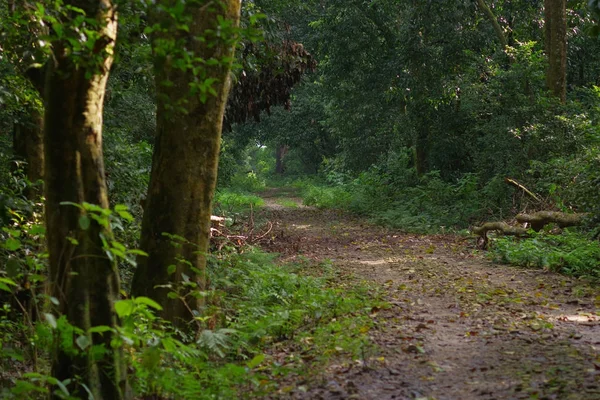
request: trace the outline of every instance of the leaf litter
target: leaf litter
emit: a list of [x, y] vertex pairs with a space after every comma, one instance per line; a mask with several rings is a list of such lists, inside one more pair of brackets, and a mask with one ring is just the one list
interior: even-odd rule
[[372, 311], [374, 326], [368, 332], [372, 345], [368, 356], [358, 360], [335, 358], [308, 379], [300, 378], [300, 382], [281, 381], [282, 388], [270, 397], [285, 399], [570, 399], [600, 399], [600, 290], [591, 283], [540, 270], [531, 270], [494, 264], [470, 247], [472, 243], [463, 237], [450, 235], [417, 235], [393, 231], [373, 225], [362, 219], [333, 210], [321, 210], [305, 206], [285, 207], [288, 201], [301, 202], [288, 193], [283, 198], [276, 189], [267, 194], [262, 216], [273, 223], [272, 237], [262, 246], [267, 250], [279, 253], [282, 261], [289, 262], [300, 258], [321, 262], [329, 259], [344, 281], [372, 281], [383, 289], [389, 306]]

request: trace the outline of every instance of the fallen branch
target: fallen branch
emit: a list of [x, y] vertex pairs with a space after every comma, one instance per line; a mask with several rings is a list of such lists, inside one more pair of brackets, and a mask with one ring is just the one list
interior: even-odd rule
[[487, 222], [481, 226], [473, 228], [473, 233], [479, 236], [478, 244], [482, 249], [486, 249], [489, 241], [487, 235], [487, 231], [496, 231], [504, 235], [510, 235], [519, 237], [528, 236], [528, 230], [524, 228], [511, 226], [504, 222]]
[[561, 228], [580, 225], [583, 219], [588, 214], [573, 214], [549, 211], [540, 211], [533, 214], [519, 214], [516, 218], [519, 223], [529, 223], [534, 231], [538, 232], [546, 225], [550, 223], [556, 223]]
[[473, 233], [474, 233], [480, 236], [485, 236], [488, 231], [496, 231], [501, 233], [505, 235], [520, 236], [528, 236], [528, 230], [524, 228], [511, 226], [504, 222], [487, 222], [481, 226], [473, 228]]

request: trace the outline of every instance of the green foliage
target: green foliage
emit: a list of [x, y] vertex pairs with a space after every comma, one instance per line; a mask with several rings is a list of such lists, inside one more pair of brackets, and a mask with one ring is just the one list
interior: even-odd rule
[[[162, 307], [150, 299], [143, 297], [121, 300], [115, 303], [115, 309], [121, 321], [113, 346], [124, 348], [132, 374], [131, 381], [136, 396], [144, 397], [151, 396], [206, 399], [261, 395], [275, 389], [275, 378], [283, 373], [310, 374], [315, 370], [291, 356], [282, 367], [269, 354], [267, 348], [288, 339], [294, 349], [301, 348], [303, 353], [315, 358], [317, 365], [341, 354], [361, 357], [368, 339], [367, 334], [372, 326], [371, 310], [385, 306], [367, 286], [337, 286], [333, 270], [328, 263], [313, 265], [303, 263], [281, 267], [273, 262], [273, 256], [252, 249], [244, 254], [224, 252], [210, 259], [209, 270], [210, 285], [205, 293], [207, 301], [203, 314], [195, 319], [203, 326], [194, 338], [175, 331], [171, 325], [154, 315]], [[35, 324], [36, 337], [28, 337], [37, 346], [47, 349], [55, 342], [71, 355], [94, 350], [100, 358], [106, 349], [90, 346], [89, 334], [101, 334], [112, 328], [99, 326], [84, 332], [68, 323], [65, 318], [46, 313], [43, 320]], [[77, 377], [60, 383], [50, 376], [46, 365], [30, 373], [24, 373], [10, 390], [3, 393], [4, 398], [38, 398], [56, 389], [58, 398], [69, 398], [71, 388], [80, 381]], [[0, 317], [3, 349], [0, 353], [3, 357], [16, 357], [8, 347], [14, 343], [14, 327], [10, 327], [7, 319]]]
[[528, 267], [543, 268], [577, 277], [600, 279], [600, 243], [596, 241], [590, 241], [589, 237], [576, 232], [566, 230], [562, 234], [558, 235], [543, 232], [526, 239], [504, 238], [495, 239], [490, 255], [495, 261]]
[[230, 216], [248, 211], [252, 208], [260, 207], [265, 203], [259, 196], [227, 190], [221, 190], [216, 193], [214, 204], [215, 209], [213, 213], [221, 215], [222, 214]]
[[318, 207], [319, 208], [347, 209], [351, 200], [351, 195], [344, 186], [335, 187], [327, 186], [308, 185], [303, 188], [302, 193], [303, 201], [305, 205]]
[[258, 174], [254, 172], [250, 172], [246, 173], [238, 173], [233, 176], [229, 185], [231, 189], [236, 190], [248, 192], [258, 192], [266, 188], [266, 183], [264, 178], [260, 178]]

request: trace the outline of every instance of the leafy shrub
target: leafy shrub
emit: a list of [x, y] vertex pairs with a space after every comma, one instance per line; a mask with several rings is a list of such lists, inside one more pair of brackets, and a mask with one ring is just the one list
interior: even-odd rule
[[490, 255], [495, 261], [528, 267], [543, 268], [569, 275], [580, 277], [600, 278], [600, 243], [596, 241], [590, 241], [588, 237], [576, 232], [566, 230], [560, 235], [554, 235], [546, 233], [535, 234], [532, 238], [522, 239], [521, 240], [509, 237], [496, 239]]
[[260, 178], [255, 172], [250, 172], [246, 173], [236, 173], [231, 179], [230, 184], [227, 186], [233, 190], [249, 192], [258, 192], [264, 190], [266, 187], [266, 183], [264, 178]]
[[333, 187], [308, 185], [302, 189], [303, 204], [320, 208], [347, 209], [352, 198], [346, 187], [342, 186]]
[[220, 190], [216, 193], [214, 202], [215, 204], [214, 214], [223, 214], [227, 215], [236, 214], [250, 210], [251, 207], [258, 207], [264, 205], [264, 200], [258, 196], [229, 190]]

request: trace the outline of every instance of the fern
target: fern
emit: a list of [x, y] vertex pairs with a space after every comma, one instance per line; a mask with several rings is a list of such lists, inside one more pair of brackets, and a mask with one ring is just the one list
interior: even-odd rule
[[237, 330], [224, 328], [215, 331], [211, 330], [204, 330], [200, 335], [196, 343], [202, 348], [209, 352], [216, 354], [222, 358], [227, 354], [224, 352], [230, 348], [230, 335], [237, 334]]

